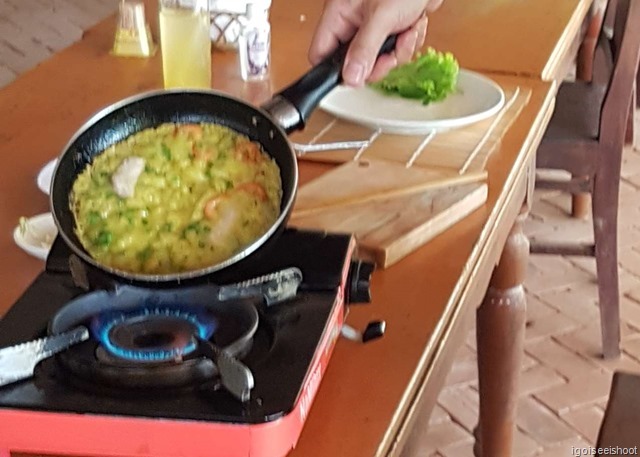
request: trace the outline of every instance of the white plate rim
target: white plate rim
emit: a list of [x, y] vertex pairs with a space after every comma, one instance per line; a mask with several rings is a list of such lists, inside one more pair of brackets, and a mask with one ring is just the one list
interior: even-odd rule
[[[492, 79], [480, 73], [465, 69], [460, 69], [460, 74], [464, 74], [467, 78], [474, 78], [483, 82], [488, 86], [495, 90], [499, 97], [499, 101], [489, 109], [476, 113], [461, 117], [454, 117], [434, 120], [420, 121], [395, 121], [391, 119], [384, 119], [381, 124], [381, 119], [376, 117], [369, 117], [360, 113], [355, 115], [353, 111], [336, 110], [327, 106], [330, 102], [330, 94], [320, 102], [320, 108], [326, 112], [338, 118], [358, 124], [363, 125], [389, 133], [400, 133], [411, 134], [426, 133], [449, 130], [469, 125], [486, 119], [498, 113], [504, 106], [506, 101], [506, 97], [504, 91], [501, 86]], [[414, 103], [420, 103], [418, 100]]]

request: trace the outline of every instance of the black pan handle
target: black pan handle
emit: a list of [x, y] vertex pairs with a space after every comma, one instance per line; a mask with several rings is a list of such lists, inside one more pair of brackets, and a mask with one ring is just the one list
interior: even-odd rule
[[[287, 133], [304, 128], [308, 118], [318, 105], [324, 96], [342, 82], [342, 70], [347, 52], [350, 43], [343, 43], [333, 53], [311, 69], [299, 79], [278, 93], [269, 101], [262, 106]], [[388, 37], [381, 47], [379, 55], [388, 53], [395, 49], [397, 37], [395, 34]]]

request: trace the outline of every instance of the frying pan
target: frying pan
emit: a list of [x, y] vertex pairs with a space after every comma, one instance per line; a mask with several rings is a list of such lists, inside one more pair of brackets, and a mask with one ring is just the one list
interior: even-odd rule
[[[53, 217], [61, 237], [75, 255], [102, 271], [130, 282], [143, 283], [171, 283], [197, 278], [221, 271], [249, 256], [282, 231], [286, 225], [295, 199], [298, 181], [298, 168], [295, 154], [286, 134], [303, 128], [307, 119], [323, 97], [341, 82], [341, 71], [349, 44], [343, 44], [331, 55], [259, 108], [233, 97], [211, 90], [164, 90], [149, 92], [128, 98], [106, 108], [91, 117], [75, 134], [63, 150], [53, 175], [50, 199]], [[214, 123], [228, 127], [261, 144], [265, 152], [273, 158], [279, 167], [282, 181], [282, 197], [279, 217], [262, 236], [228, 259], [197, 270], [168, 274], [151, 274], [133, 273], [113, 268], [98, 262], [84, 249], [75, 232], [75, 221], [69, 201], [73, 184], [80, 173], [100, 154], [109, 147], [144, 129], [155, 127], [164, 123]], [[379, 52], [386, 53], [394, 49], [396, 38], [394, 34], [386, 40]]]

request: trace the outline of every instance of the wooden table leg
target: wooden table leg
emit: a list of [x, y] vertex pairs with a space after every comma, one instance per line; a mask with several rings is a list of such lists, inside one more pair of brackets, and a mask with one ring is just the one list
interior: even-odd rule
[[476, 444], [474, 451], [476, 457], [511, 457], [516, 418], [516, 408], [518, 397], [518, 385], [522, 360], [526, 312], [525, 293], [523, 285], [527, 266], [529, 250], [529, 242], [521, 229], [527, 213], [526, 204], [510, 232], [498, 264], [494, 270], [486, 296], [477, 313], [477, 335], [480, 403], [480, 420], [476, 435]]

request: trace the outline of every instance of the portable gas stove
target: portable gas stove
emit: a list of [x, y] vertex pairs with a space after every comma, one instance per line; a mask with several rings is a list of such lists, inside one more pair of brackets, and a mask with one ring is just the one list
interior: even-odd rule
[[[69, 347], [39, 362], [30, 377], [0, 387], [0, 449], [20, 452], [96, 456], [213, 457], [263, 457], [284, 456], [295, 446], [342, 327], [347, 303], [368, 301], [371, 265], [352, 261], [354, 242], [350, 236], [286, 230], [271, 247], [244, 263], [221, 284], [242, 281], [240, 285], [222, 287], [206, 279], [174, 289], [145, 288], [114, 283], [106, 290], [98, 290], [89, 270], [70, 272], [73, 258], [61, 240], [56, 240], [44, 270], [0, 322], [0, 349], [66, 331]], [[293, 289], [267, 287], [257, 294], [273, 272], [284, 271], [296, 282]], [[285, 301], [278, 300], [278, 293], [285, 291]], [[385, 330], [375, 325], [377, 336]]]

